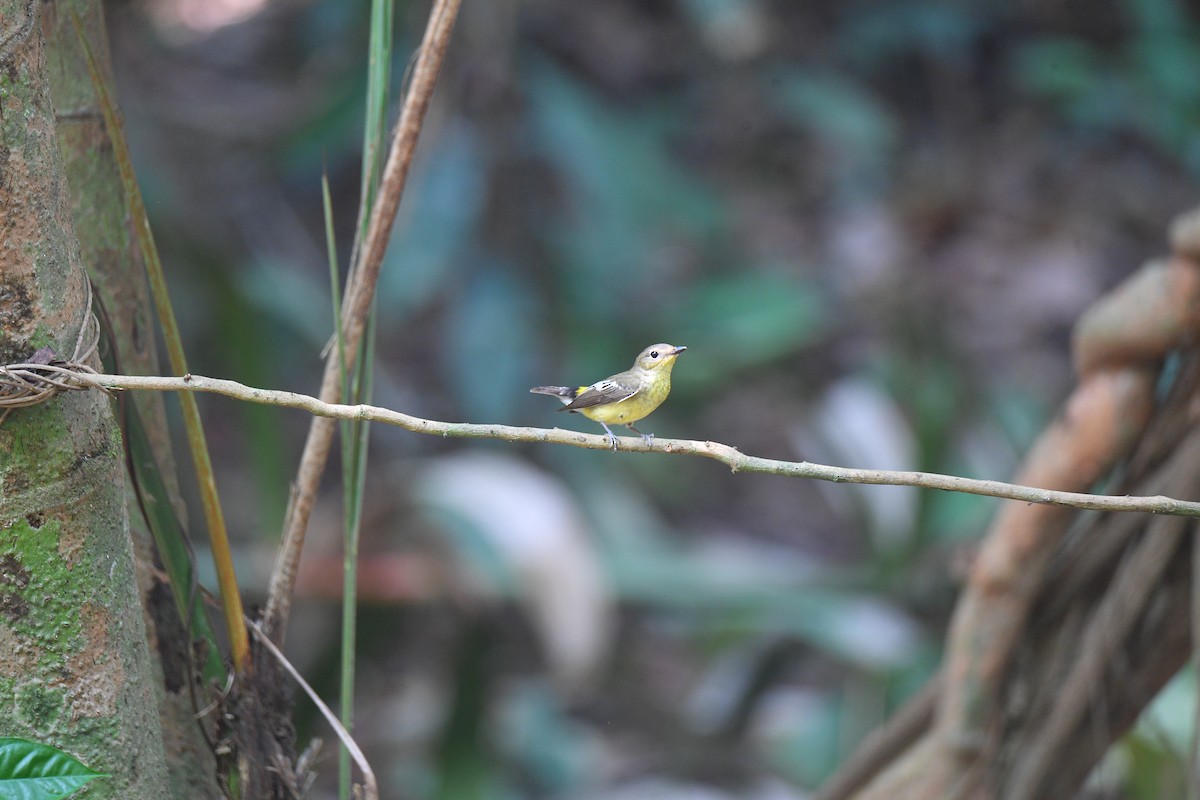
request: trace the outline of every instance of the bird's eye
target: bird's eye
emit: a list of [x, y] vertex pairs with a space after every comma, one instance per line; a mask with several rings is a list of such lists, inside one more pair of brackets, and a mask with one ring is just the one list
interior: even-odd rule
[[659, 357], [659, 355], [658, 351], [651, 351], [649, 355], [650, 355], [650, 357], [655, 359]]

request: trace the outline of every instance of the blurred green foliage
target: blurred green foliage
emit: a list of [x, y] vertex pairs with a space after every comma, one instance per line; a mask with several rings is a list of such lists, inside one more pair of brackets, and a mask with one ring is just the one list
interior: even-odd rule
[[1078, 37], [1046, 36], [1029, 41], [1014, 54], [1015, 76], [1025, 88], [1058, 104], [1072, 123], [1090, 132], [1111, 135], [1130, 133], [1142, 136], [1200, 175], [1200, 85], [1193, 79], [1200, 69], [1200, 29], [1184, 5], [1175, 0], [1124, 0], [1118, 5], [1130, 28], [1130, 35], [1119, 43], [1093, 43]]
[[[1161, 251], [1164, 222], [1196, 193], [1199, 41], [1194, 11], [1171, 0], [1114, 0], [1092, 7], [915, 2], [791, 3], [784, 0], [599, 1], [587, 3], [466, 3], [380, 279], [377, 402], [415, 415], [595, 430], [526, 391], [535, 383], [586, 383], [622, 369], [650, 341], [684, 344], [671, 399], [642, 426], [660, 436], [724, 441], [756, 455], [1005, 478], [1071, 382], [1068, 335], [1077, 312], [1148, 252]], [[368, 754], [386, 766], [393, 796], [540, 798], [616, 796], [647, 775], [740, 798], [768, 795], [773, 778], [811, 789], [934, 670], [966, 543], [978, 538], [995, 506], [980, 498], [936, 493], [889, 505], [877, 491], [729, 474], [707, 462], [495, 443], [443, 441], [375, 429], [362, 553], [430, 553], [444, 567], [422, 576], [434, 589], [372, 620], [371, 633], [395, 642], [360, 658]], [[329, 171], [344, 265], [353, 241], [363, 103], [365, 3], [278, 4], [241, 24], [168, 46], [131, 6], [116, 16], [125, 103], [148, 197], [202, 372], [312, 392], [330, 325], [320, 219], [320, 173]], [[485, 450], [515, 459], [561, 488], [584, 527], [618, 617], [610, 652], [589, 689], [573, 694], [548, 676], [527, 617], [515, 611], [523, 582], [487, 532], [411, 499], [444, 455]], [[306, 423], [300, 417], [221, 410], [216, 449], [248, 550], [269, 549]], [[424, 22], [424, 4], [400, 4], [393, 76], [398, 87]], [[1143, 736], [1130, 743], [1136, 797], [1153, 797], [1163, 753]], [[830, 401], [848, 381], [863, 389], [877, 413], [869, 418]], [[331, 655], [309, 641], [311, 673], [328, 674]], [[854, 440], [835, 442], [822, 425], [845, 422]], [[1037, 261], [1041, 250], [1078, 254], [1074, 260]], [[479, 584], [506, 602], [476, 599]], [[515, 506], [549, 504], [530, 494]]]

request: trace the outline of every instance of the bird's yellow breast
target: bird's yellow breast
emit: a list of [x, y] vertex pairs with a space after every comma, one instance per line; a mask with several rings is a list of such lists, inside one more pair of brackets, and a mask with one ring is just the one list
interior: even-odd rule
[[637, 422], [650, 414], [664, 401], [671, 391], [670, 371], [667, 370], [646, 382], [645, 386], [632, 397], [622, 401], [578, 409], [578, 412], [590, 419], [604, 423], [627, 424]]

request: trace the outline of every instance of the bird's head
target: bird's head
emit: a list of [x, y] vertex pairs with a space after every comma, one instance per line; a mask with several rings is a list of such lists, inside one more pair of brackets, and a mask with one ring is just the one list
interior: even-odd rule
[[661, 369], [665, 367], [669, 369], [679, 354], [686, 350], [686, 346], [675, 346], [665, 343], [659, 343], [648, 347], [640, 353], [634, 364], [635, 368], [652, 371]]

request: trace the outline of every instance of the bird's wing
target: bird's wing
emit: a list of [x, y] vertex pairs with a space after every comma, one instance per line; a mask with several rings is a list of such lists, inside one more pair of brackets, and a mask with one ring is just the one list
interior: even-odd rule
[[559, 410], [574, 410], [620, 402], [636, 395], [640, 389], [634, 382], [624, 375], [618, 375], [595, 383], [583, 390], [569, 403]]

